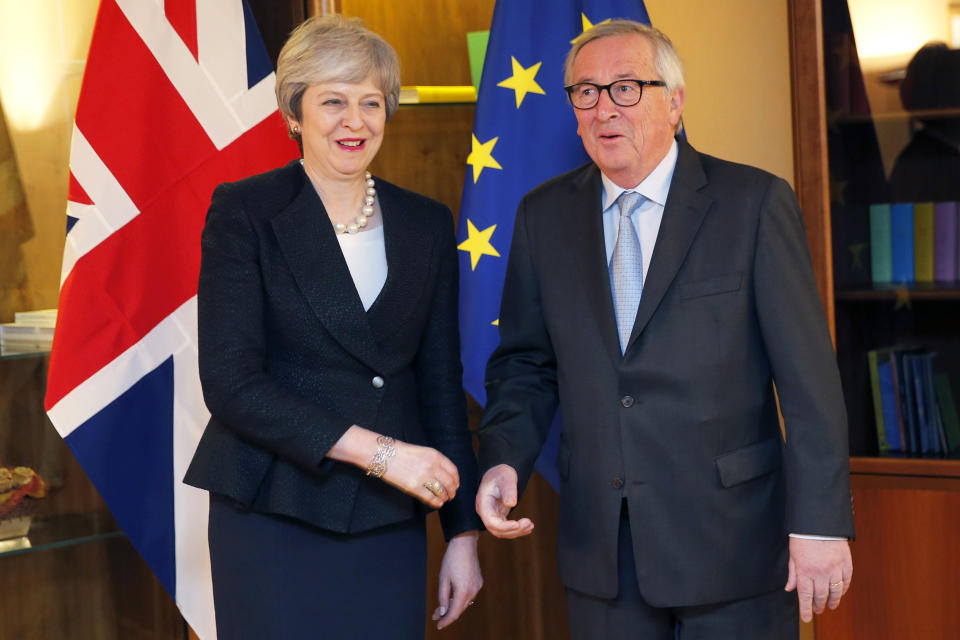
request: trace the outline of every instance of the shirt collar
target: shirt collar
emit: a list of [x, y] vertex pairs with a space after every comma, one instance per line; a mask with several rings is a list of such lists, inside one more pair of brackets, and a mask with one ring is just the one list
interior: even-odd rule
[[[643, 197], [663, 207], [666, 202], [669, 189], [675, 169], [678, 155], [678, 144], [674, 139], [668, 152], [649, 175], [637, 185], [630, 190], [640, 193]], [[603, 187], [603, 211], [612, 205], [623, 192], [628, 190], [619, 186], [601, 172], [601, 176]]]

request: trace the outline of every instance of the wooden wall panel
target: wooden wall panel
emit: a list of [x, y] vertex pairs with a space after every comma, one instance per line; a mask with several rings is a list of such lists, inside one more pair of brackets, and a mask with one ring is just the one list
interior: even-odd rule
[[344, 15], [363, 18], [369, 28], [383, 36], [396, 50], [401, 60], [402, 83], [406, 85], [470, 85], [471, 81], [465, 34], [470, 31], [489, 30], [495, 0], [339, 0], [337, 9]]
[[387, 125], [382, 148], [372, 165], [373, 173], [401, 186], [445, 203], [457, 217], [467, 168], [466, 159], [470, 149], [470, 140], [475, 109], [473, 104], [450, 106], [421, 105], [417, 106], [401, 106]]
[[840, 607], [819, 617], [817, 623], [817, 640], [898, 640], [910, 638], [929, 640], [954, 640], [960, 632], [960, 551], [957, 534], [960, 529], [960, 480], [937, 478], [899, 478], [895, 476], [853, 475], [855, 522], [858, 538], [852, 545], [854, 572], [851, 588]]
[[179, 640], [185, 637], [183, 621], [173, 601], [152, 574], [144, 561], [124, 537], [106, 541], [89, 543], [56, 550], [41, 551], [0, 558], [4, 597], [0, 597], [0, 639], [58, 640], [80, 638], [103, 640]]

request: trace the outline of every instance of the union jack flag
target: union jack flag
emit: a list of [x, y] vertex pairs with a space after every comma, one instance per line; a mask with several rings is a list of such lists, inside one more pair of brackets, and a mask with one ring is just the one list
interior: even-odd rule
[[66, 245], [63, 260], [58, 320], [50, 362], [46, 403], [47, 412], [126, 533], [179, 606], [187, 622], [203, 639], [216, 638], [206, 532], [208, 502], [206, 493], [180, 482], [209, 416], [202, 398], [197, 370], [196, 297], [200, 258], [200, 236], [211, 194], [217, 184], [274, 168], [297, 156], [276, 109], [273, 68], [245, 0], [101, 0], [72, 136]]

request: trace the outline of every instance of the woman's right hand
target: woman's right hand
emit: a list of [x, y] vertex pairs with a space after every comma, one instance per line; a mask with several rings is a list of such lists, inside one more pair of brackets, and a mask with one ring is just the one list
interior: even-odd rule
[[[395, 440], [396, 453], [388, 463], [382, 480], [434, 508], [440, 508], [445, 502], [453, 499], [459, 487], [459, 473], [454, 463], [436, 449]], [[438, 481], [440, 486], [434, 485], [435, 494], [426, 485]]]
[[[395, 453], [384, 461], [387, 467], [380, 479], [432, 507], [439, 508], [447, 501], [453, 499], [459, 486], [459, 475], [456, 466], [445, 456], [436, 449], [394, 440]], [[381, 446], [378, 440], [380, 434], [353, 424], [327, 453], [327, 457], [356, 465], [362, 469], [368, 469], [371, 461]], [[433, 485], [434, 492], [426, 486], [435, 482], [440, 485]]]

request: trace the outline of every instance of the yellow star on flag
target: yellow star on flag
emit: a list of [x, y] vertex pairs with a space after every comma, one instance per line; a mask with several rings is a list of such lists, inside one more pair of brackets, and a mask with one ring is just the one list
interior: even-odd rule
[[499, 326], [499, 318], [498, 318], [492, 322], [491, 321], [491, 325], [495, 326]]
[[[582, 33], [569, 42], [573, 43], [581, 36], [589, 30], [595, 26], [589, 20], [584, 13], [581, 13], [583, 29]], [[602, 24], [610, 21], [609, 17], [608, 19], [603, 21], [597, 24]]]
[[515, 57], [511, 56], [512, 70], [513, 75], [498, 84], [497, 86], [515, 90], [516, 106], [519, 109], [524, 98], [527, 93], [533, 93], [545, 95], [545, 92], [536, 81], [535, 77], [542, 63], [538, 62], [530, 67], [525, 69], [516, 59]]
[[486, 142], [481, 144], [475, 135], [472, 134], [472, 150], [465, 162], [473, 167], [473, 177], [474, 183], [476, 183], [483, 169], [487, 168], [502, 169], [501, 165], [493, 158], [492, 153], [493, 148], [498, 141], [498, 137], [494, 137]]
[[500, 255], [490, 242], [490, 238], [495, 230], [497, 225], [493, 225], [481, 231], [476, 228], [472, 221], [468, 219], [468, 238], [458, 245], [458, 250], [470, 252], [471, 262], [471, 271], [475, 269], [482, 255], [488, 255], [496, 257], [500, 257]]

